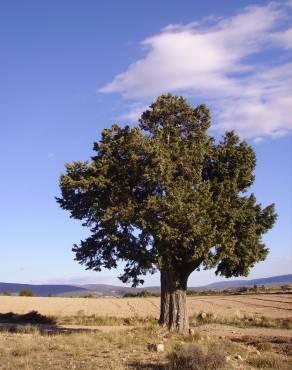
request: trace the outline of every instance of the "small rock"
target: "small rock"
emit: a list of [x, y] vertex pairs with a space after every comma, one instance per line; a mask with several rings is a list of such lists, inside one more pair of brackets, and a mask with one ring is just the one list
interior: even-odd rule
[[237, 360], [243, 361], [242, 357], [238, 354], [233, 357]]
[[156, 345], [156, 351], [159, 352], [163, 352], [164, 350], [164, 344], [160, 343]]
[[207, 316], [208, 315], [204, 312], [202, 312], [199, 314], [199, 318], [203, 320], [205, 320]]
[[164, 345], [163, 343], [160, 343], [156, 344], [150, 344], [148, 345], [148, 349], [151, 351], [159, 352], [163, 352], [164, 350]]
[[225, 357], [226, 362], [230, 362], [231, 360], [231, 356], [226, 356], [226, 359]]

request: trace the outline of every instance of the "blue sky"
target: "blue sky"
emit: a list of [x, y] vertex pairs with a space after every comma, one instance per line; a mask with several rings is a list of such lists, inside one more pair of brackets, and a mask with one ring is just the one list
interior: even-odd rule
[[[102, 129], [116, 122], [133, 124], [143, 109], [161, 93], [170, 92], [186, 96], [193, 105], [203, 101], [211, 108], [213, 119], [212, 133], [217, 137], [227, 129], [234, 129], [252, 144], [257, 154], [256, 180], [253, 189], [259, 202], [265, 205], [275, 202], [279, 217], [276, 226], [263, 238], [271, 252], [266, 261], [259, 264], [251, 271], [250, 278], [292, 273], [292, 90], [291, 48], [292, 44], [292, 1], [242, 1], [225, 0], [217, 1], [172, 0], [108, 1], [12, 1], [0, 3], [0, 128], [1, 132], [0, 161], [1, 174], [0, 211], [0, 249], [1, 253], [0, 281], [13, 282], [85, 283], [89, 282], [121, 284], [116, 278], [120, 271], [85, 272], [83, 267], [73, 260], [72, 245], [87, 235], [87, 231], [56, 204], [54, 197], [59, 194], [58, 179], [66, 162], [88, 159], [92, 152], [92, 144], [99, 139]], [[190, 285], [199, 285], [218, 280], [212, 271], [194, 273], [190, 279]], [[146, 278], [146, 285], [158, 284], [159, 275]]]

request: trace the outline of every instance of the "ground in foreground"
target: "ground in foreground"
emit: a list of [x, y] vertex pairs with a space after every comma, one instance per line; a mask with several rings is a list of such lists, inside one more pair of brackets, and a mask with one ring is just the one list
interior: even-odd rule
[[[103, 299], [69, 298], [0, 297], [0, 370], [24, 369], [29, 370], [45, 369], [50, 370], [73, 369], [77, 370], [106, 369], [111, 370], [134, 369], [152, 370], [181, 369], [204, 370], [221, 369], [225, 370], [278, 369], [292, 369], [292, 296], [287, 294], [273, 295], [258, 295], [189, 297], [188, 302], [192, 332], [190, 336], [169, 335], [156, 324], [159, 311], [159, 298], [141, 298], [125, 299], [121, 298]], [[152, 345], [160, 343], [164, 345], [164, 352], [155, 352]]]
[[[49, 370], [74, 369], [80, 370], [107, 369], [117, 370], [128, 369], [159, 370], [172, 369], [197, 370], [222, 369], [226, 370], [239, 369], [292, 369], [292, 343], [290, 337], [261, 336], [212, 336], [212, 328], [208, 330], [208, 335], [204, 334], [200, 327], [196, 328], [190, 336], [182, 336], [168, 333], [155, 324], [146, 324], [137, 328], [129, 327], [123, 330], [113, 327], [111, 331], [106, 332], [101, 330], [78, 332], [73, 330], [67, 333], [47, 334], [41, 333], [39, 328], [31, 327], [19, 328], [17, 332], [1, 331], [0, 336], [0, 369], [7, 370], [22, 369], [33, 370], [45, 368]], [[164, 347], [164, 352], [156, 352], [152, 345], [162, 343]]]

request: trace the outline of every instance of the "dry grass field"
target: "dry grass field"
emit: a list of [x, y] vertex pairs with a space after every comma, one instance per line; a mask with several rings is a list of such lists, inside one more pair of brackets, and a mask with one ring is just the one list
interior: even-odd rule
[[[186, 337], [167, 333], [156, 325], [147, 325], [139, 328], [129, 328], [123, 331], [115, 330], [110, 332], [94, 331], [66, 334], [59, 334], [53, 335], [43, 334], [37, 329], [31, 327], [16, 333], [4, 331], [0, 334], [0, 370], [14, 370], [18, 369], [33, 370], [45, 369], [52, 370], [63, 370], [67, 369], [84, 370], [102, 369], [115, 370], [209, 370], [215, 369], [230, 370], [244, 370], [265, 369], [290, 370], [292, 366], [291, 349], [292, 344], [290, 338], [274, 337], [257, 337], [251, 336], [237, 337], [232, 339], [227, 337], [214, 337], [203, 334], [199, 330]], [[160, 343], [164, 345], [164, 352], [157, 352], [150, 349], [149, 344]]]
[[[141, 370], [210, 370], [214, 369], [231, 370], [242, 370], [267, 369], [292, 370], [292, 297], [288, 294], [259, 294], [255, 295], [204, 296], [187, 297], [191, 319], [192, 331], [191, 335], [185, 336], [170, 334], [159, 326], [155, 320], [159, 313], [159, 298], [64, 298], [18, 297], [0, 296], [0, 314], [12, 312], [21, 316], [33, 310], [55, 319], [55, 323], [51, 328], [33, 323], [26, 325], [0, 325], [0, 370], [12, 370], [16, 369], [35, 370], [39, 369], [58, 370], [69, 369], [84, 370], [99, 369], [120, 370], [134, 369]], [[164, 344], [164, 352], [153, 351], [152, 344]], [[201, 322], [199, 318], [202, 311], [206, 313], [206, 318]]]
[[[0, 313], [13, 312], [21, 314], [34, 310], [44, 315], [61, 316], [90, 315], [123, 317], [122, 318], [135, 316], [142, 317], [158, 317], [159, 313], [159, 298], [86, 298], [32, 297], [4, 296], [0, 296]], [[286, 294], [256, 294], [252, 295], [205, 296], [188, 297], [188, 305], [190, 316], [202, 311], [209, 312], [225, 317], [237, 315], [261, 315], [274, 318], [274, 317], [281, 318], [292, 317], [292, 295]]]

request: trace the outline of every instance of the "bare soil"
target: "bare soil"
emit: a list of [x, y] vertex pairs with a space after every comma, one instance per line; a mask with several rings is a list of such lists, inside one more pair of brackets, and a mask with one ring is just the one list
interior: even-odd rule
[[[159, 317], [159, 298], [69, 298], [13, 297], [0, 296], [0, 314], [11, 312], [21, 315], [34, 311], [46, 316], [53, 316], [62, 319], [51, 325], [45, 323], [26, 325], [16, 322], [12, 323], [6, 322], [0, 323], [0, 370], [29, 369], [43, 369], [53, 370], [76, 369], [82, 370], [99, 369], [126, 370], [131, 369], [168, 370], [168, 353], [184, 343], [194, 343], [204, 350], [218, 348], [223, 349], [227, 360], [224, 370], [292, 369], [292, 328], [241, 327], [216, 323], [201, 323], [193, 328], [193, 335], [188, 337], [175, 336], [164, 331], [152, 320], [143, 320], [147, 317]], [[224, 318], [251, 316], [264, 316], [272, 320], [292, 318], [292, 296], [287, 294], [259, 294], [257, 295], [210, 296], [188, 297], [189, 314], [195, 316], [202, 311]], [[119, 318], [110, 325], [89, 325], [70, 325], [66, 323], [79, 323], [79, 321], [66, 321], [66, 318], [80, 317], [81, 321], [91, 315]], [[164, 343], [165, 351], [161, 353], [149, 352], [149, 343]], [[114, 325], [123, 322], [125, 318], [129, 325]], [[138, 316], [143, 321], [135, 320]]]
[[[155, 297], [153, 298], [72, 298], [50, 297], [34, 297], [0, 296], [0, 313], [12, 312], [22, 314], [32, 311], [37, 311], [41, 314], [46, 315], [59, 316], [92, 315], [122, 317], [148, 317], [150, 316], [158, 318], [160, 303], [160, 299]], [[223, 317], [227, 317], [237, 315], [261, 315], [273, 318], [292, 317], [292, 296], [287, 294], [260, 294], [256, 295], [208, 296], [202, 296], [188, 297], [188, 311], [191, 316], [201, 311], [210, 312]]]

